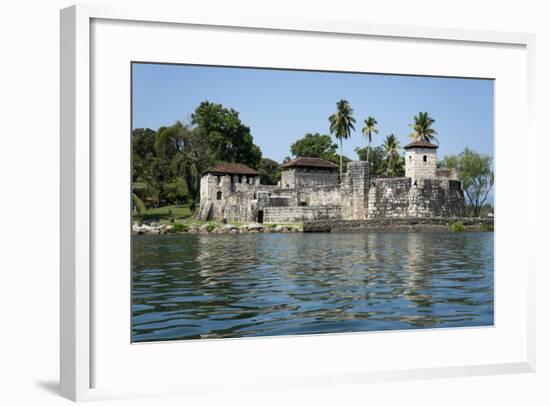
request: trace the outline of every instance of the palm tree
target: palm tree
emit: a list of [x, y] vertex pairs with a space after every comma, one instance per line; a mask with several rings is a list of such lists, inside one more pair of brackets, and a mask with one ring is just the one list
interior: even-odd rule
[[336, 103], [337, 107], [337, 111], [329, 117], [330, 125], [330, 131], [340, 142], [340, 179], [342, 179], [343, 160], [342, 157], [342, 142], [344, 138], [346, 139], [351, 136], [351, 130], [355, 130], [354, 125], [356, 121], [353, 115], [353, 110], [347, 101], [343, 99]]
[[367, 156], [366, 157], [367, 167], [369, 167], [369, 156], [370, 148], [372, 140], [372, 134], [377, 134], [380, 132], [379, 131], [376, 127], [377, 122], [375, 118], [374, 118], [370, 116], [365, 120], [364, 121], [364, 126], [362, 130], [362, 133], [368, 140]]
[[387, 162], [386, 175], [394, 175], [396, 170], [396, 166], [399, 162], [400, 156], [399, 152], [400, 144], [394, 134], [386, 135], [385, 143], [384, 141], [383, 147]]
[[428, 115], [428, 112], [419, 112], [418, 116], [414, 116], [414, 124], [408, 125], [413, 129], [413, 133], [409, 136], [413, 141], [426, 142], [430, 143], [434, 141], [438, 142], [436, 135], [438, 134], [436, 130], [431, 127], [435, 121], [435, 120]]

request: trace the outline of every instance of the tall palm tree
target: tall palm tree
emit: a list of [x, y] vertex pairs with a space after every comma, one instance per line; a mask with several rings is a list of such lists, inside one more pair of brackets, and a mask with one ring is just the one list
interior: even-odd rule
[[362, 133], [368, 140], [367, 156], [366, 157], [367, 167], [369, 167], [369, 156], [370, 148], [372, 140], [372, 134], [378, 134], [379, 132], [378, 128], [375, 126], [378, 124], [375, 118], [374, 118], [370, 116], [365, 120], [364, 121], [364, 126], [362, 130]]
[[343, 153], [342, 148], [342, 140], [351, 137], [351, 130], [355, 130], [354, 125], [356, 121], [353, 115], [353, 110], [347, 100], [342, 99], [336, 103], [337, 107], [337, 111], [329, 117], [330, 125], [330, 131], [340, 142], [340, 179], [342, 179], [343, 161], [342, 157]]
[[387, 165], [386, 170], [386, 175], [394, 175], [396, 170], [396, 166], [399, 162], [400, 156], [399, 152], [400, 144], [394, 134], [389, 134], [391, 135], [387, 135], [385, 141], [383, 145], [384, 152], [386, 156]]
[[414, 116], [414, 124], [408, 125], [413, 129], [413, 133], [409, 137], [415, 141], [426, 142], [430, 143], [434, 141], [438, 142], [436, 135], [438, 134], [435, 129], [431, 128], [435, 120], [428, 115], [428, 112], [419, 112], [418, 116]]

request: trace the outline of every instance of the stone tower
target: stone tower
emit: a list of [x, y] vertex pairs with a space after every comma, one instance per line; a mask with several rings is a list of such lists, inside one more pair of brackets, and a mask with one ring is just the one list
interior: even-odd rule
[[432, 179], [436, 178], [437, 160], [437, 151], [438, 145], [425, 142], [416, 141], [404, 146], [405, 152], [405, 176], [411, 178], [412, 184], [416, 185], [426, 179]]

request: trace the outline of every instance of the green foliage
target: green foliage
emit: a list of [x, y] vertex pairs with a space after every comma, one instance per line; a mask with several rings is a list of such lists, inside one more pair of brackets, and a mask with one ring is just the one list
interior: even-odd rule
[[[291, 145], [291, 152], [294, 157], [316, 157], [321, 158], [338, 165], [341, 163], [343, 172], [345, 172], [347, 168], [347, 163], [352, 160], [344, 155], [340, 156], [336, 152], [338, 148], [337, 144], [333, 143], [331, 138], [329, 135], [325, 135], [308, 133], [302, 138], [298, 140]], [[290, 161], [292, 157], [285, 157], [283, 163]]]
[[253, 139], [249, 129], [240, 120], [236, 111], [225, 108], [219, 104], [204, 102], [196, 108], [189, 126], [178, 121], [170, 126], [164, 126], [155, 131], [151, 129], [134, 129], [132, 133], [132, 158], [133, 162], [132, 175], [133, 204], [136, 211], [163, 206], [187, 203], [192, 207], [199, 198], [200, 182], [201, 175], [208, 167], [217, 162], [238, 162], [257, 168], [260, 162], [261, 154], [260, 148], [253, 144]]
[[205, 227], [207, 232], [209, 233], [213, 231], [216, 227], [217, 226], [216, 223], [212, 222], [208, 223], [207, 223]]
[[456, 222], [452, 224], [451, 228], [453, 232], [462, 232], [464, 231], [464, 227], [463, 223], [459, 222]]
[[337, 158], [337, 153], [338, 145], [332, 142], [332, 138], [328, 135], [322, 135], [318, 133], [308, 133], [302, 138], [293, 143], [289, 149], [294, 157], [316, 157], [332, 161]]
[[466, 148], [457, 156], [447, 156], [441, 161], [440, 165], [445, 168], [458, 169], [459, 177], [463, 184], [463, 188], [469, 202], [473, 216], [479, 217], [494, 183], [494, 174], [492, 170], [492, 157], [482, 154], [476, 152]]
[[188, 196], [188, 189], [187, 184], [182, 177], [176, 177], [171, 180], [163, 185], [163, 196], [166, 201], [173, 203], [180, 204], [186, 201]]
[[266, 227], [272, 229], [276, 228], [277, 226], [277, 224], [275, 223], [268, 223], [270, 224], [265, 224]]
[[330, 131], [340, 142], [340, 175], [342, 175], [343, 169], [343, 161], [342, 140], [351, 137], [351, 130], [355, 130], [354, 125], [356, 121], [353, 115], [353, 110], [347, 100], [342, 99], [337, 102], [337, 111], [329, 117], [330, 127]]
[[436, 130], [431, 127], [436, 121], [428, 115], [428, 112], [419, 112], [418, 116], [414, 116], [414, 124], [408, 125], [413, 129], [413, 133], [409, 136], [413, 141], [430, 142], [437, 141], [436, 135], [438, 134]]
[[369, 169], [371, 174], [376, 175], [382, 175], [386, 173], [386, 167], [385, 154], [384, 150], [382, 146], [376, 147], [370, 147], [356, 148], [355, 151], [361, 161], [367, 161], [367, 154], [369, 158]]
[[170, 206], [166, 206], [157, 208], [145, 209], [140, 213], [140, 217], [145, 220], [155, 221], [159, 221], [166, 220], [164, 221], [179, 220], [189, 218], [191, 214], [189, 207], [185, 205], [174, 205]]
[[369, 163], [370, 161], [370, 147], [372, 140], [372, 134], [378, 134], [379, 132], [380, 131], [376, 128], [377, 123], [376, 119], [370, 116], [368, 118], [364, 120], [364, 126], [362, 129], [362, 134], [367, 138], [368, 142], [368, 147], [366, 151], [366, 162]]
[[171, 231], [174, 233], [184, 232], [188, 232], [189, 230], [189, 226], [188, 224], [176, 222], [172, 226]]
[[219, 104], [203, 101], [191, 116], [191, 122], [194, 126], [193, 131], [197, 133], [204, 138], [213, 152], [216, 161], [227, 162], [242, 163], [253, 168], [257, 168], [261, 158], [261, 149], [253, 143], [253, 138], [248, 127], [243, 124], [239, 118], [239, 113], [232, 109], [228, 109]]
[[386, 136], [383, 146], [386, 162], [386, 175], [393, 176], [404, 175], [404, 161], [399, 153], [400, 144], [394, 134], [389, 134], [391, 135]]
[[282, 170], [280, 165], [275, 161], [268, 158], [262, 158], [258, 166], [258, 172], [260, 176], [260, 183], [267, 185], [276, 185], [280, 179]]
[[482, 224], [481, 227], [482, 230], [488, 232], [493, 232], [494, 230], [494, 226], [493, 224], [485, 223], [487, 224]]

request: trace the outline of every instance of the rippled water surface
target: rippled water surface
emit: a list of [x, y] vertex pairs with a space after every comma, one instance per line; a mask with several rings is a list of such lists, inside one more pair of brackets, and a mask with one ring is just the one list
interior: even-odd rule
[[133, 237], [133, 342], [188, 339], [368, 331], [398, 329], [493, 325], [493, 233], [354, 233], [305, 234], [193, 235], [139, 236]]

